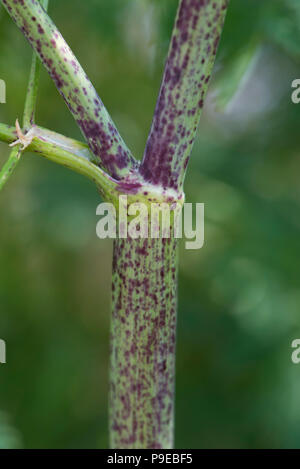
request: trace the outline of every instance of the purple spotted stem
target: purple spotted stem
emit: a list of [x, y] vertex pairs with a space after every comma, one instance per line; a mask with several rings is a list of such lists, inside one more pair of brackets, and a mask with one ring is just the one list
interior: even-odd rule
[[207, 0], [182, 0], [179, 5], [163, 79], [156, 107], [152, 125], [140, 171], [146, 180], [159, 185], [181, 191], [188, 162], [190, 156], [202, 110], [218, 46], [228, 4], [228, 0], [211, 1]]
[[[60, 92], [83, 134], [86, 145], [35, 125], [33, 121], [37, 74], [33, 66], [33, 84], [29, 88], [25, 109], [24, 130], [29, 130], [34, 137], [27, 149], [91, 178], [95, 182], [104, 199], [119, 206], [119, 195], [126, 194], [130, 202], [144, 202], [149, 206], [151, 202], [180, 203], [184, 201], [183, 182], [205, 99], [229, 0], [180, 0], [164, 74], [152, 124], [143, 159], [140, 164], [130, 153], [96, 91], [71, 50], [38, 0], [0, 0], [3, 5], [28, 40]], [[124, 238], [115, 239], [113, 259], [113, 309], [111, 323], [110, 423], [110, 440], [112, 448], [172, 448], [174, 444], [174, 406], [177, 288], [177, 241], [173, 235], [174, 225], [169, 238], [140, 239]], [[10, 143], [16, 139], [15, 128], [0, 123], [0, 140]], [[0, 173], [0, 178], [6, 179], [15, 166], [6, 164]]]
[[99, 164], [113, 176], [118, 178], [125, 175], [134, 160], [122, 139], [97, 93], [78, 61], [62, 36], [38, 0], [2, 0], [2, 2], [17, 25], [22, 31], [41, 60], [73, 115], [93, 153], [98, 159]]

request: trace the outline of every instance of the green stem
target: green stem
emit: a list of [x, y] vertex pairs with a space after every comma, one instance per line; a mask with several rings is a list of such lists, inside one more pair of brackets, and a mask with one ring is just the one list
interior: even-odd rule
[[[41, 68], [41, 64], [35, 52], [33, 52], [32, 62], [31, 67], [29, 81], [28, 86], [24, 108], [23, 121], [23, 127], [27, 132], [34, 123], [35, 119], [35, 109], [36, 105], [39, 82]], [[48, 0], [40, 0], [40, 3], [47, 12], [48, 6]]]
[[33, 56], [31, 68], [28, 89], [25, 102], [23, 118], [23, 128], [27, 132], [34, 123], [34, 118], [36, 102], [37, 98], [38, 86], [40, 71], [40, 63], [34, 52]]
[[[23, 127], [28, 131], [34, 122], [34, 115], [39, 82], [40, 70], [40, 63], [35, 53], [33, 53], [31, 68], [26, 98], [24, 107], [23, 122]], [[11, 151], [11, 152], [8, 160], [1, 170], [0, 177], [0, 190], [2, 189], [14, 171], [20, 159], [22, 152], [19, 145]], [[41, 5], [46, 9], [48, 8], [48, 0], [40, 0]]]
[[110, 436], [112, 448], [129, 448], [133, 449], [158, 448], [173, 448], [174, 409], [175, 343], [177, 296], [177, 242], [174, 238], [142, 239], [115, 239], [114, 247], [113, 268], [113, 308], [111, 328], [111, 374], [110, 397]]
[[18, 146], [14, 147], [10, 153], [8, 160], [6, 162], [2, 168], [0, 172], [0, 191], [1, 191], [15, 169], [20, 159], [21, 151], [19, 144]]
[[17, 136], [15, 127], [7, 125], [7, 124], [0, 123], [0, 141], [6, 143], [11, 143], [17, 139]]
[[49, 143], [38, 138], [35, 138], [32, 143], [28, 148], [29, 151], [32, 151], [37, 153], [53, 162], [60, 164], [82, 175], [87, 177], [95, 183], [104, 199], [111, 199], [118, 194], [117, 193], [118, 183], [112, 177], [107, 174], [100, 168], [87, 159], [70, 152], [61, 148], [55, 143]]
[[[118, 192], [118, 182], [108, 175], [100, 168], [93, 163], [93, 156], [86, 145], [73, 139], [68, 138], [55, 132], [36, 126], [34, 126], [35, 136], [30, 145], [26, 148], [24, 152], [34, 152], [49, 160], [62, 165], [82, 175], [86, 176], [96, 184], [103, 197], [107, 199], [111, 199], [117, 196]], [[11, 143], [17, 139], [15, 128], [4, 124], [0, 124], [0, 141]]]
[[[39, 138], [42, 146], [42, 142], [49, 143], [55, 143], [59, 147], [84, 158], [88, 159], [89, 161], [94, 163], [95, 161], [93, 156], [89, 150], [87, 144], [71, 138], [65, 136], [58, 133], [42, 127], [38, 126], [34, 126], [36, 130], [37, 138]], [[6, 124], [0, 123], [0, 141], [7, 143], [13, 143], [17, 138], [16, 129], [14, 126], [10, 126]], [[31, 151], [34, 151], [35, 145], [33, 144], [37, 141], [33, 141], [30, 147]]]

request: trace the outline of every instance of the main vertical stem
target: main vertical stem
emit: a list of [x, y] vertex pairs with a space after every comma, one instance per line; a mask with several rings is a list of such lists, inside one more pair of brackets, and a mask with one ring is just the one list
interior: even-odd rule
[[115, 239], [113, 259], [113, 308], [111, 330], [110, 434], [112, 448], [144, 449], [149, 448], [173, 448], [174, 413], [175, 353], [177, 294], [177, 240], [173, 238], [143, 239], [127, 239]]

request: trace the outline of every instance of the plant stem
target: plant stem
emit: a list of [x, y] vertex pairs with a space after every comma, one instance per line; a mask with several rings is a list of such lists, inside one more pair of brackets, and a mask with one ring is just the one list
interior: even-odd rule
[[[206, 93], [229, 0], [180, 0], [165, 72], [143, 161], [140, 169], [124, 143], [99, 97], [74, 55], [53, 23], [37, 0], [0, 0], [39, 56], [80, 127], [94, 156], [89, 153], [85, 145], [36, 126], [32, 126], [34, 137], [28, 149], [89, 177], [96, 183], [104, 197], [118, 206], [118, 193], [130, 193], [131, 202], [144, 200], [150, 205], [151, 201], [183, 202], [183, 182]], [[113, 274], [113, 309], [111, 327], [110, 429], [111, 448], [173, 448], [175, 355], [177, 290], [177, 239], [171, 238], [116, 239], [114, 243]], [[24, 118], [26, 125], [32, 125], [36, 90], [33, 81]], [[17, 134], [10, 127], [0, 124], [0, 140], [11, 142]], [[16, 156], [14, 152], [14, 159], [7, 163], [13, 166]]]
[[81, 130], [92, 152], [96, 156], [98, 164], [109, 172], [115, 179], [121, 179], [129, 173], [131, 169], [135, 169], [137, 164], [123, 140], [92, 84], [68, 45], [55, 25], [37, 0], [0, 0], [30, 43], [42, 62], [63, 98]]
[[186, 170], [204, 103], [222, 29], [229, 0], [180, 0], [163, 79], [149, 137], [140, 171], [144, 178], [151, 183], [174, 189], [182, 189]]
[[[113, 276], [113, 307], [111, 331], [110, 435], [112, 448], [173, 448], [174, 381], [177, 291], [177, 242], [173, 237], [165, 239], [117, 239], [114, 243]], [[185, 172], [194, 141], [225, 16], [228, 0], [180, 0], [164, 76], [149, 137], [140, 171], [144, 179], [161, 191], [172, 190], [181, 197]]]
[[175, 347], [177, 294], [177, 240], [173, 238], [143, 239], [127, 239], [115, 239], [113, 259], [113, 308], [111, 330], [111, 373], [110, 396], [110, 435], [112, 448], [173, 448], [174, 406]]
[[[30, 75], [29, 80], [27, 93], [25, 102], [23, 118], [23, 125], [26, 130], [28, 130], [34, 122], [34, 114], [38, 89], [40, 72], [40, 64], [37, 58], [35, 53], [33, 53]], [[2, 189], [14, 171], [20, 159], [22, 152], [19, 145], [12, 150], [8, 159], [8, 160], [1, 170], [0, 175], [0, 190]], [[48, 5], [48, 0], [40, 0], [41, 5], [47, 9]]]
[[[41, 68], [41, 64], [35, 52], [33, 52], [32, 62], [31, 67], [26, 97], [24, 108], [23, 121], [23, 127], [25, 131], [28, 131], [35, 121], [35, 109], [36, 105], [40, 74]], [[40, 3], [46, 12], [48, 8], [48, 0], [40, 0]]]
[[[36, 130], [36, 136], [30, 146], [30, 151], [36, 151], [36, 143], [38, 138], [40, 140], [39, 145], [43, 153], [44, 148], [43, 143], [54, 143], [58, 147], [66, 150], [72, 153], [82, 157], [94, 163], [95, 161], [93, 156], [89, 150], [88, 146], [84, 143], [74, 139], [67, 137], [58, 133], [42, 127], [38, 126], [34, 126]], [[0, 123], [0, 141], [7, 143], [13, 143], [17, 138], [16, 128], [12, 126], [6, 124]], [[25, 149], [24, 152], [28, 151], [28, 149]]]
[[11, 151], [8, 159], [2, 168], [0, 172], [0, 192], [12, 174], [18, 163], [20, 158], [21, 152], [20, 145], [14, 147]]
[[[96, 184], [103, 197], [111, 199], [117, 196], [118, 190], [118, 182], [108, 175], [100, 168], [93, 163], [93, 156], [90, 152], [86, 144], [80, 142], [66, 137], [55, 132], [36, 126], [34, 126], [35, 134], [31, 144], [26, 148], [24, 152], [34, 152], [51, 161], [62, 165], [82, 175], [86, 176]], [[0, 141], [11, 143], [16, 140], [16, 132], [15, 128], [4, 124], [0, 124]]]
[[12, 126], [10, 126], [6, 124], [0, 123], [0, 141], [6, 143], [11, 143], [17, 139], [16, 128]]

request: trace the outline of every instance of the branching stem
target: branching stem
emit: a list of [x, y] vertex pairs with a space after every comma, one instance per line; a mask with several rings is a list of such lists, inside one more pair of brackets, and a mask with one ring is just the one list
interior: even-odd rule
[[[164, 201], [173, 206], [174, 202], [184, 202], [183, 182], [205, 97], [229, 0], [180, 0], [166, 67], [151, 129], [142, 164], [138, 165], [127, 148], [95, 90], [72, 52], [50, 18], [37, 0], [0, 0], [39, 56], [81, 129], [89, 146], [34, 125], [34, 114], [39, 66], [34, 60], [24, 114], [24, 131], [30, 129], [31, 142], [22, 136], [18, 140], [30, 144], [26, 150], [36, 152], [93, 180], [105, 198], [118, 206], [120, 193], [129, 194], [132, 202], [146, 201], [149, 205], [154, 201]], [[173, 230], [170, 238], [116, 239], [114, 243], [113, 278], [113, 306], [111, 336], [110, 439], [112, 448], [173, 448], [173, 429], [177, 288], [177, 242]], [[0, 190], [19, 161], [20, 150], [19, 145], [14, 148], [8, 161], [0, 174]], [[0, 123], [0, 140], [10, 143], [16, 140], [16, 130]]]
[[[117, 195], [118, 182], [108, 175], [100, 168], [93, 163], [93, 156], [90, 152], [86, 144], [77, 141], [66, 137], [55, 132], [37, 126], [33, 126], [35, 136], [31, 143], [25, 150], [25, 152], [34, 152], [49, 160], [62, 165], [91, 179], [96, 185], [103, 196], [110, 199]], [[15, 128], [4, 124], [0, 124], [0, 141], [11, 143], [15, 141], [17, 136]], [[7, 181], [8, 177], [3, 176], [3, 180]], [[5, 164], [3, 171], [6, 171], [7, 167]]]

